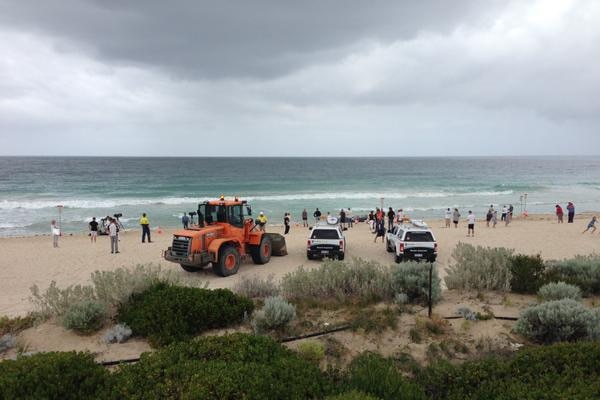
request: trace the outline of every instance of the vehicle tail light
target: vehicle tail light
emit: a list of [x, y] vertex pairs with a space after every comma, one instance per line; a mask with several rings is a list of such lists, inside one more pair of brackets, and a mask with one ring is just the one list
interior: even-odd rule
[[344, 244], [343, 240], [340, 240], [339, 243], [340, 250], [343, 250], [344, 248]]
[[311, 240], [308, 240], [307, 243], [307, 248], [310, 248], [312, 243]]
[[437, 253], [438, 251], [438, 246], [437, 242], [435, 243], [434, 244], [434, 253]]
[[405, 244], [403, 243], [401, 243], [399, 247], [399, 252], [402, 253], [403, 253], [405, 248]]

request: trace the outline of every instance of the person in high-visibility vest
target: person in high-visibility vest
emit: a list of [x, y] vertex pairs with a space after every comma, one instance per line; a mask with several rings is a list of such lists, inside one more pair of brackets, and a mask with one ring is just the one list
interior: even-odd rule
[[148, 243], [152, 243], [151, 238], [149, 222], [149, 220], [147, 217], [146, 213], [143, 213], [141, 218], [140, 219], [140, 224], [142, 228], [142, 243], [145, 243], [145, 239], [147, 235], [148, 241]]
[[261, 231], [265, 231], [265, 227], [267, 222], [267, 218], [261, 210], [257, 219], [257, 222]]

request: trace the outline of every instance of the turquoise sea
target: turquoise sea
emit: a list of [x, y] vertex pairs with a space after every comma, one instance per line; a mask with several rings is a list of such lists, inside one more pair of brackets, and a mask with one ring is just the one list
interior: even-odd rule
[[526, 206], [520, 201], [526, 192], [529, 213], [552, 213], [556, 203], [574, 202], [578, 212], [600, 210], [600, 157], [494, 157], [458, 158], [156, 158], [0, 157], [0, 236], [30, 235], [49, 232], [50, 219], [58, 219], [58, 205], [63, 205], [61, 219], [64, 232], [83, 232], [91, 218], [122, 213], [125, 227], [134, 228], [141, 212], [148, 212], [152, 225], [166, 227], [178, 226], [181, 213], [196, 210], [198, 202], [221, 195], [232, 196], [236, 195], [249, 200], [255, 213], [263, 210], [270, 218], [270, 223], [282, 223], [283, 213], [289, 211], [297, 221], [304, 207], [312, 214], [315, 207], [334, 213], [341, 208], [352, 208], [354, 215], [364, 214], [383, 203], [385, 207], [403, 208], [411, 216], [421, 218], [442, 218], [445, 207], [457, 207], [464, 212], [470, 209], [482, 216], [489, 204], [500, 205], [512, 203], [518, 212]]

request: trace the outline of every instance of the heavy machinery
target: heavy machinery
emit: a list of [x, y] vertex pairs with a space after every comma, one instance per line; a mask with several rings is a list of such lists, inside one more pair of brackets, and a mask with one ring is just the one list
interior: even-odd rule
[[217, 200], [208, 201], [198, 205], [197, 215], [198, 223], [189, 227], [175, 232], [173, 238], [172, 246], [163, 252], [164, 260], [179, 263], [184, 270], [190, 272], [197, 272], [211, 263], [214, 272], [221, 276], [229, 276], [237, 273], [242, 259], [250, 255], [255, 264], [264, 264], [269, 262], [272, 255], [287, 255], [284, 236], [277, 234], [260, 231], [251, 216], [251, 209], [245, 200], [233, 199], [227, 199], [223, 196]]

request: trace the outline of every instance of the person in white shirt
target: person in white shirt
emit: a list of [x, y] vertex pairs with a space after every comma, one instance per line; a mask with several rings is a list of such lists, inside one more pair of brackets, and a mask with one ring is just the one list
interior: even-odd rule
[[54, 248], [58, 248], [59, 247], [58, 242], [60, 234], [60, 229], [55, 220], [52, 220], [51, 223], [51, 231], [53, 238], [53, 246]]
[[402, 224], [404, 219], [404, 214], [403, 209], [398, 209], [398, 210], [396, 214], [396, 220], [397, 224]]
[[452, 212], [450, 208], [447, 208], [446, 212], [445, 213], [445, 226], [446, 228], [450, 228], [451, 226], [451, 221], [453, 213]]
[[115, 219], [111, 218], [110, 223], [108, 227], [109, 234], [111, 245], [111, 254], [114, 254], [119, 253], [118, 246], [118, 240], [119, 242], [118, 233], [118, 228]]
[[473, 215], [472, 211], [469, 211], [467, 218], [468, 226], [468, 232], [467, 236], [471, 236], [474, 237], [474, 231], [475, 223], [476, 219], [474, 213]]

